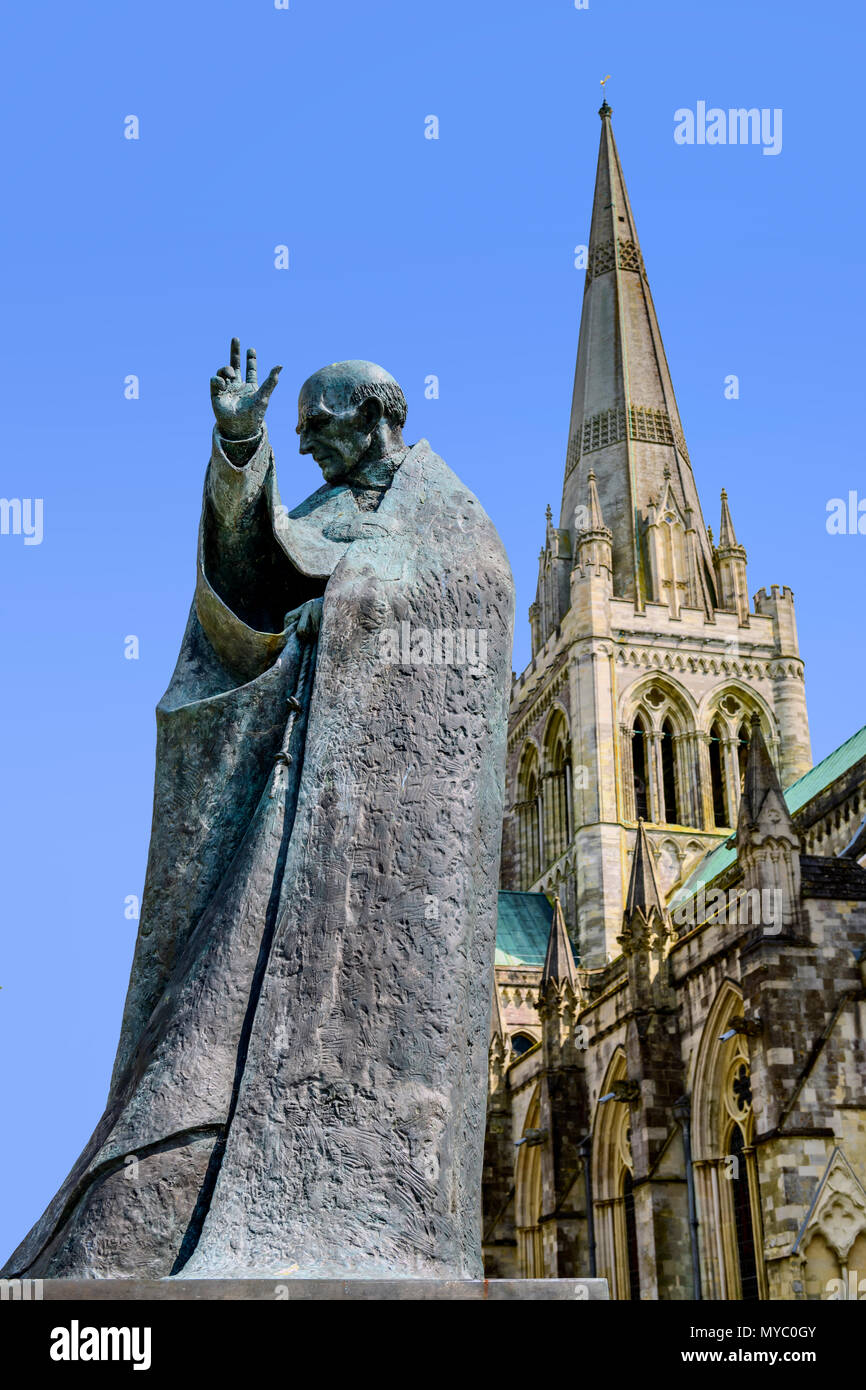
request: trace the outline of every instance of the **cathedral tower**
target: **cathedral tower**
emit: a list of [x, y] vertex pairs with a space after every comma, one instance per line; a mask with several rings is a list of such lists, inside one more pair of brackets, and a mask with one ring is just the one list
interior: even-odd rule
[[669, 894], [716, 844], [734, 832], [754, 719], [785, 787], [812, 766], [804, 685], [791, 590], [774, 586], [749, 603], [746, 550], [737, 538], [726, 493], [722, 493], [718, 547], [705, 523], [612, 127], [612, 109], [601, 106], [601, 130], [559, 527], [548, 510], [536, 600], [531, 608], [532, 662], [514, 684], [510, 714], [507, 811], [503, 851], [503, 887], [559, 896], [582, 966], [595, 968], [617, 954], [638, 823], [642, 818], [663, 895]]

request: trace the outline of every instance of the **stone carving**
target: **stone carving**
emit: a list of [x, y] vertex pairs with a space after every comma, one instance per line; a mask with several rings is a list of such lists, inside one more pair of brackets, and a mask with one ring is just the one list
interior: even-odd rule
[[308, 379], [299, 397], [299, 444], [323, 469], [324, 486], [290, 511], [280, 501], [264, 417], [280, 368], [259, 385], [252, 351], [243, 378], [236, 339], [229, 364], [211, 380], [216, 426], [203, 497], [195, 593], [175, 673], [159, 707], [154, 819], [140, 927], [107, 1109], [67, 1181], [5, 1268], [12, 1275], [84, 1277], [238, 1276], [467, 1278], [480, 1276], [480, 1189], [514, 588], [501, 542], [479, 503], [425, 442], [404, 445], [405, 399], [394, 378], [368, 362], [335, 363]]
[[797, 1238], [795, 1249], [805, 1247], [812, 1235], [819, 1233], [823, 1235], [836, 1254], [841, 1263], [845, 1263], [855, 1239], [866, 1230], [866, 1192], [842, 1151], [837, 1147], [831, 1156], [818, 1188], [811, 1212]]
[[566, 478], [571, 473], [582, 456], [628, 439], [673, 446], [686, 462], [690, 462], [685, 439], [679, 426], [674, 423], [666, 410], [647, 406], [639, 406], [630, 401], [627, 413], [623, 406], [613, 407], [584, 418], [579, 435], [575, 432], [569, 442], [566, 463]]
[[632, 240], [624, 238], [617, 238], [616, 259], [614, 255], [614, 242], [610, 240], [595, 247], [589, 256], [584, 285], [585, 290], [594, 278], [611, 270], [617, 265], [622, 269], [636, 271], [646, 280], [646, 270], [640, 250]]

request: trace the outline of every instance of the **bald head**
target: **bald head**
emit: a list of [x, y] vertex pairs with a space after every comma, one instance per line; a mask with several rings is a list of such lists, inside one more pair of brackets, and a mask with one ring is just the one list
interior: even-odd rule
[[382, 368], [370, 362], [356, 360], [331, 364], [314, 373], [301, 387], [297, 431], [300, 437], [300, 453], [311, 453], [319, 465], [327, 482], [351, 481], [352, 475], [365, 467], [404, 448], [402, 429], [407, 413], [405, 397], [396, 380]]

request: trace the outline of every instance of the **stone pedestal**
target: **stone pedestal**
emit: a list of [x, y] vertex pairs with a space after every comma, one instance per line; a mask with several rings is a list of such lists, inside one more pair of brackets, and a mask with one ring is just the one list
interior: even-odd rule
[[[523, 1300], [590, 1301], [610, 1299], [606, 1279], [518, 1279], [453, 1281], [418, 1279], [282, 1279], [276, 1276], [265, 1279], [68, 1280], [64, 1279], [21, 1281], [29, 1286], [26, 1292], [21, 1288], [18, 1296], [31, 1301], [99, 1302], [104, 1301], [419, 1301], [442, 1300], [475, 1301]], [[6, 1295], [16, 1298], [15, 1289]]]

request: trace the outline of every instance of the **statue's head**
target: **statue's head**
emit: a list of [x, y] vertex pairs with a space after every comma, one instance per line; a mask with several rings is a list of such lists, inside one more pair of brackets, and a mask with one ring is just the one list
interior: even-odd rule
[[300, 437], [300, 453], [312, 455], [330, 484], [348, 480], [358, 468], [403, 449], [402, 429], [407, 413], [405, 397], [396, 380], [381, 367], [367, 361], [345, 361], [328, 365], [315, 373], [304, 383], [299, 396], [297, 433]]

